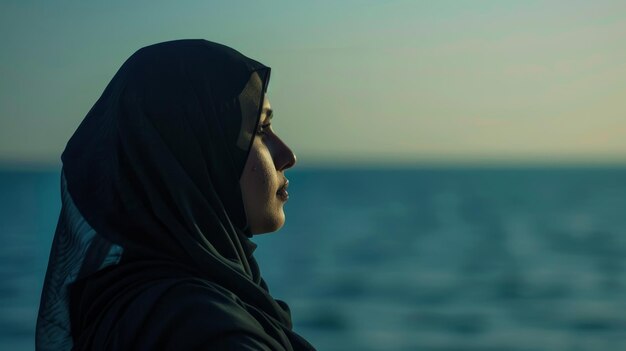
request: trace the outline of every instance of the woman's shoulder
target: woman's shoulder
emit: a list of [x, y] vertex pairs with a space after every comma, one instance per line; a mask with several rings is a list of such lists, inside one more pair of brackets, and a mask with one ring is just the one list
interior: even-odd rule
[[133, 350], [238, 349], [279, 350], [283, 349], [277, 341], [265, 332], [265, 321], [256, 319], [259, 315], [253, 306], [247, 304], [234, 293], [217, 283], [197, 277], [193, 273], [164, 266], [150, 265], [146, 267], [137, 264], [107, 268], [79, 282], [74, 288], [73, 301], [77, 328], [74, 337], [76, 350]]
[[[233, 342], [240, 343], [251, 343], [261, 349], [263, 345], [270, 345], [274, 342], [266, 336], [263, 327], [247, 310], [243, 302], [233, 293], [221, 286], [206, 280], [191, 277], [189, 278], [165, 279], [152, 283], [127, 306], [118, 326], [116, 334], [127, 335], [123, 338], [133, 337], [133, 348], [150, 349], [201, 349], [203, 345], [227, 344], [233, 346]], [[129, 334], [128, 330], [135, 330], [135, 333]]]
[[246, 305], [236, 294], [216, 283], [196, 277], [182, 277], [180, 278], [170, 278], [154, 281], [143, 289], [142, 293], [138, 294], [132, 303], [140, 310], [149, 307], [151, 316], [162, 316], [173, 320], [179, 315], [187, 319], [193, 317], [202, 319], [206, 321], [220, 320], [223, 325], [227, 321], [260, 326], [247, 310]]

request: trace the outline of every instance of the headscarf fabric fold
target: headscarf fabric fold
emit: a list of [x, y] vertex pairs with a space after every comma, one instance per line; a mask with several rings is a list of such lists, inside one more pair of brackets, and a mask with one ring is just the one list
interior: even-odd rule
[[121, 67], [70, 139], [62, 155], [63, 166], [61, 179], [62, 209], [56, 231], [43, 290], [37, 325], [36, 344], [38, 350], [207, 349], [231, 349], [235, 347], [277, 350], [313, 350], [312, 346], [294, 332], [288, 306], [270, 295], [253, 254], [256, 245], [251, 241], [239, 183], [258, 124], [270, 74], [269, 68], [228, 47], [203, 40], [178, 40], [152, 45], [138, 50]]

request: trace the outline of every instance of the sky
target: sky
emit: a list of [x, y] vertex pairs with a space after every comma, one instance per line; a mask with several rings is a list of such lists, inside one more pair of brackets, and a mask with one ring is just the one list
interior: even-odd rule
[[272, 68], [269, 96], [274, 112], [273, 127], [298, 156], [302, 165], [411, 164], [626, 163], [626, 2], [598, 0], [524, 1], [443, 0], [431, 1], [240, 1], [51, 1], [1, 1], [0, 12], [0, 164], [58, 166], [65, 144], [122, 63], [136, 50], [152, 43], [181, 38], [201, 38], [226, 44]]

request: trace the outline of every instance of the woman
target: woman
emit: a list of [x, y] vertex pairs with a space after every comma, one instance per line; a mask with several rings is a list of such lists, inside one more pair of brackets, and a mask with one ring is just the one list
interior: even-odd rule
[[284, 223], [283, 206], [288, 197], [285, 171], [295, 164], [295, 155], [272, 130], [270, 103], [265, 96], [271, 69], [225, 46], [201, 40], [178, 40], [141, 48], [125, 62], [69, 141], [62, 155], [63, 167], [61, 183], [63, 205], [53, 244], [38, 318], [36, 343], [39, 350], [148, 350], [161, 349], [192, 350], [313, 350], [312, 346], [293, 331], [289, 309], [285, 303], [271, 297], [253, 255], [255, 244], [249, 239], [252, 235], [278, 230]]

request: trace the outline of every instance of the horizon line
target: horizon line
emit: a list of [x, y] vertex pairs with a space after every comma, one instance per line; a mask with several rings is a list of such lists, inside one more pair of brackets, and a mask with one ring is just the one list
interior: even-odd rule
[[[339, 170], [344, 169], [349, 170], [408, 169], [514, 169], [626, 169], [626, 160], [591, 160], [585, 159], [575, 160], [569, 159], [521, 160], [495, 160], [479, 159], [460, 161], [462, 160], [387, 160], [383, 161], [379, 160], [368, 161], [358, 160], [318, 160], [300, 161], [290, 172], [300, 170], [320, 169]], [[27, 172], [61, 172], [62, 163], [17, 161], [0, 160], [0, 172], [22, 171]]]

